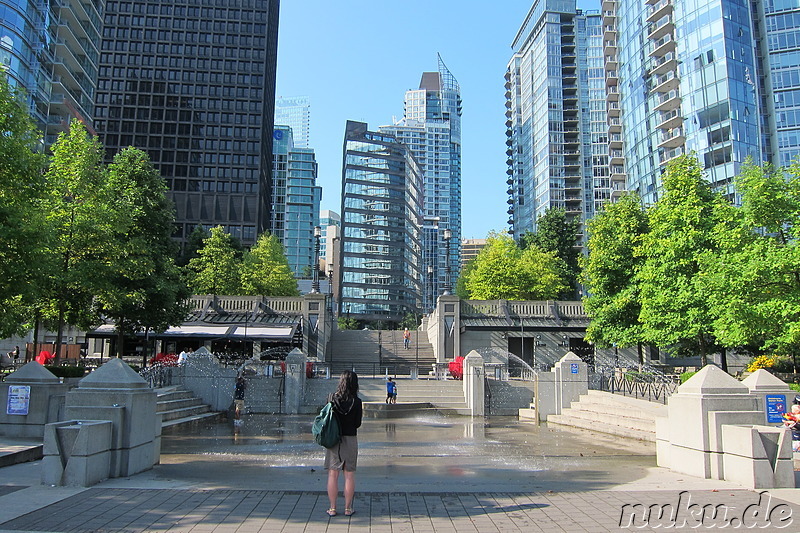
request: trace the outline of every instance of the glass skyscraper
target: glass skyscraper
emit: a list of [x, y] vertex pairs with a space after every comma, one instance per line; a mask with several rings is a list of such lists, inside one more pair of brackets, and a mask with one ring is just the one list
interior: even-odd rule
[[575, 0], [536, 0], [512, 43], [514, 54], [508, 65], [506, 75], [507, 176], [510, 232], [518, 239], [526, 232], [536, 231], [536, 222], [549, 208], [560, 208], [566, 211], [568, 218], [585, 222], [594, 212], [596, 204], [609, 199], [611, 187], [609, 176], [604, 82], [599, 14], [585, 14], [576, 10]]
[[55, 141], [59, 132], [66, 131], [71, 120], [77, 117], [93, 132], [94, 103], [98, 69], [102, 0], [79, 1], [75, 0], [43, 1], [19, 1], [3, 2], [0, 6], [0, 63], [4, 68], [12, 87], [22, 87], [27, 93], [31, 115], [44, 135], [45, 145], [49, 146]]
[[[423, 176], [423, 207], [424, 219], [422, 233], [423, 239], [422, 254], [423, 308], [428, 311], [435, 306], [437, 297], [447, 288], [451, 290], [460, 270], [461, 214], [461, 123], [462, 105], [459, 83], [446, 67], [442, 59], [438, 56], [438, 72], [424, 72], [418, 89], [406, 91], [404, 117], [398, 124], [380, 127], [379, 131], [389, 133], [408, 147], [418, 163]], [[448, 247], [444, 240], [445, 230], [450, 231], [449, 258], [447, 254]]]
[[340, 316], [367, 321], [382, 321], [399, 322], [407, 313], [419, 313], [421, 305], [421, 253], [420, 228], [422, 220], [422, 179], [420, 170], [411, 152], [393, 136], [385, 132], [371, 132], [365, 123], [348, 121], [345, 129], [341, 220], [342, 228], [341, 258], [338, 287], [340, 292], [339, 305]]
[[286, 125], [292, 128], [294, 135], [294, 143], [297, 148], [309, 148], [310, 126], [310, 103], [308, 97], [302, 96], [295, 97], [277, 97], [275, 104], [275, 125]]
[[319, 210], [322, 193], [321, 187], [316, 185], [317, 165], [313, 149], [295, 147], [293, 143], [293, 131], [287, 126], [275, 126], [273, 133], [273, 197], [271, 231], [283, 244], [289, 264], [296, 277], [309, 277], [313, 275], [315, 247], [314, 236], [314, 227], [319, 225]]
[[183, 241], [197, 224], [207, 227], [220, 225], [248, 246], [254, 243], [259, 233], [268, 230], [270, 224], [272, 147], [279, 0], [182, 0], [137, 2], [108, 0], [105, 7], [96, 107], [96, 129], [109, 154], [130, 145], [146, 150], [169, 187], [176, 209], [175, 237]]

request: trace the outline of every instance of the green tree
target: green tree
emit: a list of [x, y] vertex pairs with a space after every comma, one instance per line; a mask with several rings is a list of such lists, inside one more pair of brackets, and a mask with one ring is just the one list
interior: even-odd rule
[[523, 252], [507, 234], [490, 234], [485, 246], [474, 260], [474, 266], [466, 272], [464, 284], [471, 299], [545, 300], [557, 298], [567, 287], [561, 262], [553, 253], [544, 252], [536, 246], [530, 246]]
[[234, 295], [241, 293], [240, 271], [241, 263], [238, 258], [232, 237], [224, 231], [223, 226], [218, 226], [211, 229], [210, 237], [204, 240], [204, 245], [198, 252], [198, 256], [190, 261], [188, 265], [189, 286], [195, 294]]
[[642, 239], [642, 243], [637, 252], [644, 261], [637, 274], [637, 283], [640, 289], [642, 334], [646, 341], [662, 346], [690, 342], [695, 346], [701, 358], [702, 365], [706, 364], [708, 351], [715, 343], [712, 298], [703, 279], [704, 273], [700, 259], [703, 254], [720, 252], [711, 235], [717, 226], [720, 209], [724, 209], [727, 203], [721, 196], [712, 192], [709, 183], [703, 179], [702, 170], [694, 156], [681, 156], [669, 164], [663, 179], [664, 195], [648, 213], [650, 231]]
[[721, 253], [703, 255], [708, 274], [705, 279], [714, 293], [715, 335], [727, 346], [751, 345], [763, 351], [772, 350], [779, 354], [796, 355], [800, 346], [800, 250], [798, 243], [800, 224], [800, 165], [795, 164], [786, 172], [768, 165], [758, 167], [748, 162], [736, 180], [736, 186], [742, 197], [742, 207], [738, 209], [730, 207], [726, 217], [718, 225], [713, 235]]
[[648, 229], [647, 217], [638, 194], [627, 194], [614, 203], [610, 203], [588, 223], [588, 255], [582, 259], [584, 281], [588, 293], [583, 299], [586, 312], [590, 318], [586, 338], [601, 347], [615, 345], [622, 347], [640, 345], [642, 338], [639, 316], [641, 308], [636, 275], [644, 259], [634, 253]]
[[98, 315], [91, 305], [98, 280], [106, 272], [110, 259], [110, 248], [116, 220], [112, 209], [113, 199], [108, 196], [103, 165], [103, 148], [95, 137], [88, 135], [85, 126], [77, 120], [72, 120], [69, 132], [60, 134], [52, 149], [52, 161], [46, 174], [47, 186], [44, 207], [50, 234], [47, 244], [50, 250], [45, 266], [49, 277], [44, 285], [50, 305], [42, 310], [45, 317], [55, 318], [57, 326], [56, 353], [58, 357], [63, 329], [65, 322], [87, 329], [98, 323]]
[[183, 249], [176, 262], [179, 266], [183, 267], [187, 266], [192, 259], [198, 257], [198, 251], [202, 248], [204, 240], [210, 237], [210, 232], [205, 229], [202, 225], [198, 224], [194, 228], [183, 247]]
[[268, 296], [299, 296], [297, 282], [292, 273], [283, 246], [275, 235], [261, 234], [252, 248], [245, 254], [241, 270], [241, 283], [244, 294]]
[[475, 263], [475, 258], [473, 258], [464, 265], [455, 284], [455, 294], [462, 299], [470, 299], [470, 294], [466, 286], [466, 281], [469, 277], [471, 271], [474, 267]]
[[114, 200], [117, 218], [112, 252], [107, 275], [102, 277], [96, 300], [104, 315], [114, 319], [118, 334], [117, 350], [120, 356], [125, 334], [151, 329], [162, 331], [168, 327], [180, 324], [185, 318], [187, 309], [185, 303], [190, 294], [173, 259], [178, 245], [171, 237], [174, 221], [174, 209], [166, 194], [167, 189], [163, 180], [153, 167], [146, 152], [130, 147], [117, 154], [108, 168], [106, 186]]
[[529, 232], [522, 235], [520, 245], [522, 249], [526, 249], [533, 245], [546, 252], [550, 252], [562, 260], [561, 267], [569, 287], [558, 297], [565, 299], [573, 299], [577, 293], [578, 281], [580, 275], [578, 237], [581, 227], [581, 222], [579, 218], [568, 219], [565, 208], [551, 208], [546, 210], [544, 214], [538, 218], [536, 224], [537, 228], [536, 232]]
[[41, 210], [41, 201], [43, 193], [46, 158], [41, 151], [41, 137], [29, 115], [23, 94], [11, 89], [4, 74], [0, 74], [0, 129], [3, 133], [0, 137], [0, 230], [0, 301], [3, 311], [0, 315], [0, 338], [20, 333], [29, 308], [39, 299], [38, 289], [42, 287], [43, 263], [47, 253], [44, 217]]

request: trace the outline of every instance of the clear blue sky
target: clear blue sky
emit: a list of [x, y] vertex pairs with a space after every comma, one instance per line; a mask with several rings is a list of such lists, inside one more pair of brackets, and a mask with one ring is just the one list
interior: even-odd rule
[[[510, 44], [532, 3], [524, 0], [497, 0], [490, 2], [443, 0], [367, 1], [283, 0], [281, 4], [276, 96], [309, 96], [311, 105], [310, 146], [315, 149], [319, 168], [319, 183], [323, 188], [322, 209], [340, 210], [342, 146], [345, 121], [352, 120], [367, 122], [372, 130], [402, 117], [405, 90], [418, 88], [422, 71], [437, 71], [437, 52], [459, 82], [463, 101], [462, 136], [462, 237], [483, 239], [489, 231], [507, 229], [504, 74], [512, 53]], [[578, 5], [586, 9], [599, 9], [599, 1], [580, 0]]]

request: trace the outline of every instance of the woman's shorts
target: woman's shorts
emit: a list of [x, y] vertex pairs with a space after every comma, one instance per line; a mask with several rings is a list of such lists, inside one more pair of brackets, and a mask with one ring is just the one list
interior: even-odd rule
[[327, 470], [333, 469], [335, 470], [356, 471], [358, 454], [358, 443], [357, 436], [342, 436], [340, 443], [333, 447], [326, 449], [324, 468]]

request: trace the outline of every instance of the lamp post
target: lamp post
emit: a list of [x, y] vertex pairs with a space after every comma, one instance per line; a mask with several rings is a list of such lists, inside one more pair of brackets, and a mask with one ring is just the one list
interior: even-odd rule
[[320, 292], [319, 274], [319, 259], [320, 245], [321, 229], [319, 226], [315, 226], [313, 232], [315, 242], [314, 243], [314, 261], [312, 265], [312, 293], [317, 294]]
[[436, 305], [435, 298], [433, 273], [434, 275], [434, 268], [432, 264], [428, 264], [427, 269], [428, 281], [426, 285], [426, 289], [428, 293], [428, 297], [426, 299], [429, 305], [429, 312], [432, 312]]
[[446, 256], [445, 269], [445, 285], [443, 295], [450, 295], [450, 276], [451, 272], [450, 263], [450, 240], [452, 236], [451, 230], [447, 227], [443, 232], [443, 237], [445, 241]]
[[333, 317], [334, 311], [334, 301], [333, 278], [333, 266], [329, 264], [327, 273], [328, 275], [328, 281], [330, 296], [330, 304], [331, 314]]

